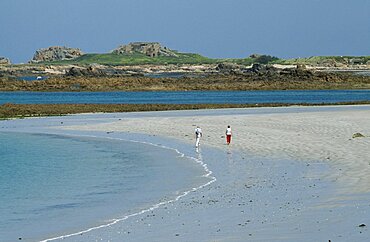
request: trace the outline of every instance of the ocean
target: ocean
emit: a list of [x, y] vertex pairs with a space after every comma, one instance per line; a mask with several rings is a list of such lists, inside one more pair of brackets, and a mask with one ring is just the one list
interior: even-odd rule
[[134, 92], [0, 92], [0, 104], [8, 103], [29, 104], [81, 103], [104, 104], [116, 104], [120, 103], [135, 104], [147, 104], [151, 103], [162, 104], [199, 104], [203, 103], [214, 104], [221, 103], [242, 104], [282, 103], [306, 103], [310, 104], [321, 103], [349, 102], [362, 101], [370, 101], [370, 90], [288, 90], [284, 91], [174, 91]]
[[138, 213], [175, 199], [194, 188], [209, 182], [209, 178], [205, 177], [205, 168], [197, 163], [195, 158], [184, 156], [176, 150], [149, 144], [94, 137], [70, 136], [43, 134], [31, 134], [12, 132], [0, 132], [0, 191], [1, 195], [0, 200], [0, 241], [4, 242], [13, 241], [38, 241], [75, 233], [125, 219]]

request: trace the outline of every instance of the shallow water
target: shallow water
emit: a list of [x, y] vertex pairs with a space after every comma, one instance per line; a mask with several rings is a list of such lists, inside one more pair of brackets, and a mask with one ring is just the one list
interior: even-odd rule
[[11, 133], [0, 133], [0, 193], [3, 194], [0, 199], [0, 241], [16, 241], [19, 237], [24, 241], [33, 241], [80, 231], [95, 226], [105, 224], [114, 219], [118, 219], [149, 207], [153, 204], [176, 197], [180, 193], [205, 182], [204, 169], [189, 158], [182, 157], [174, 150], [161, 148], [146, 144], [98, 138], [60, 136], [56, 135]]

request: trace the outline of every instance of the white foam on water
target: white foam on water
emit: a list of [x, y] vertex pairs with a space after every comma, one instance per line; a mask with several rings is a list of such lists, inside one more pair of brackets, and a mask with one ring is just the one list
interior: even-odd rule
[[133, 217], [155, 210], [162, 206], [175, 202], [179, 200], [190, 193], [196, 191], [205, 187], [211, 184], [217, 180], [215, 176], [211, 176], [213, 172], [209, 169], [207, 164], [203, 160], [200, 155], [199, 158], [188, 156], [181, 152], [177, 149], [162, 145], [156, 144], [149, 142], [133, 140], [129, 140], [120, 138], [106, 137], [90, 135], [62, 134], [68, 136], [98, 138], [103, 138], [115, 140], [119, 140], [150, 145], [165, 149], [172, 150], [176, 152], [180, 157], [184, 157], [192, 160], [203, 167], [205, 173], [203, 177], [212, 179], [210, 181], [197, 187], [194, 187], [184, 192], [172, 199], [155, 204], [147, 208], [135, 213], [130, 214], [120, 218], [111, 219], [108, 223], [93, 227], [83, 230], [69, 234], [59, 236], [42, 240], [39, 242], [45, 242], [58, 240], [67, 238], [88, 233], [92, 231], [109, 227]]

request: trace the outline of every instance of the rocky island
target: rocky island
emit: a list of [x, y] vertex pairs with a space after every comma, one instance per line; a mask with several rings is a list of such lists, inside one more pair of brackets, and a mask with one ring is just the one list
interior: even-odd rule
[[[198, 90], [275, 90], [298, 89], [370, 89], [370, 76], [365, 73], [370, 71], [370, 57], [315, 57], [286, 60], [267, 55], [253, 54], [246, 58], [238, 59], [213, 59], [191, 53], [182, 53], [161, 45], [157, 42], [133, 42], [116, 48], [109, 53], [97, 54], [83, 53], [80, 49], [67, 47], [55, 46], [38, 50], [27, 65], [10, 65], [7, 59], [0, 59], [0, 63], [4, 63], [0, 68], [0, 91], [107, 91]], [[47, 77], [46, 80], [24, 81], [21, 76], [34, 76]], [[359, 75], [362, 70], [365, 75]]]

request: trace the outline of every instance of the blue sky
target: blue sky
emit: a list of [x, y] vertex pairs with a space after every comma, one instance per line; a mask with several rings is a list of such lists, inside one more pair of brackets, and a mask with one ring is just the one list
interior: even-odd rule
[[108, 52], [121, 44], [137, 41], [157, 41], [170, 48], [185, 52], [192, 52], [215, 58], [242, 58], [254, 53], [268, 54], [283, 58], [302, 57], [317, 55], [370, 55], [370, 0], [214, 0], [0, 0], [0, 56], [8, 57], [15, 63], [26, 62], [31, 59], [36, 49], [59, 45], [80, 48], [85, 52], [94, 53]]

